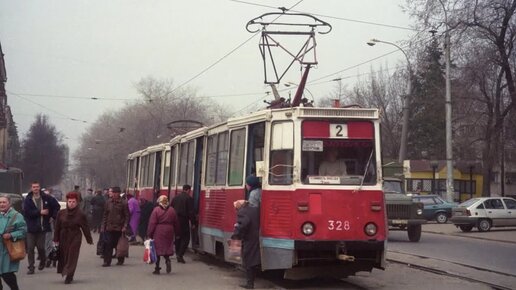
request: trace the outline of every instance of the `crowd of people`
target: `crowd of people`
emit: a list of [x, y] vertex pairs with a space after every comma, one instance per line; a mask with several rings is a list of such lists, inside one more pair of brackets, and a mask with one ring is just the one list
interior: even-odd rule
[[[40, 182], [34, 181], [31, 185], [31, 189], [24, 199], [21, 214], [11, 207], [9, 196], [0, 195], [0, 229], [3, 239], [15, 241], [20, 239], [25, 241], [28, 261], [28, 275], [36, 274], [36, 261], [38, 270], [42, 271], [46, 267], [56, 267], [58, 273], [65, 277], [64, 283], [69, 284], [73, 282], [78, 262], [83, 236], [88, 244], [93, 244], [91, 231], [100, 233], [97, 252], [103, 260], [102, 267], [109, 267], [115, 256], [117, 260], [116, 266], [124, 264], [129, 243], [139, 243], [138, 236], [142, 241], [149, 238], [153, 239], [157, 257], [153, 274], [160, 274], [161, 269], [160, 264], [162, 256], [165, 261], [166, 273], [173, 271], [170, 257], [175, 254], [178, 263], [186, 263], [184, 256], [190, 242], [191, 230], [195, 230], [197, 225], [191, 186], [184, 184], [182, 192], [169, 201], [166, 195], [158, 196], [156, 204], [143, 198], [137, 198], [121, 191], [120, 187], [112, 187], [103, 191], [88, 189], [83, 196], [78, 186], [66, 194], [66, 207], [62, 209], [57, 199], [47, 191], [41, 188]], [[247, 283], [241, 287], [254, 288], [254, 272], [260, 263], [259, 244], [259, 208], [261, 197], [261, 188], [259, 178], [250, 175], [246, 180], [246, 186], [249, 193], [248, 201], [236, 201], [235, 206], [238, 215], [233, 238], [242, 240], [242, 257], [247, 279]], [[4, 243], [0, 243], [0, 276], [11, 289], [19, 289], [15, 273], [19, 271], [19, 261], [12, 261]], [[125, 250], [119, 245], [127, 238]]]

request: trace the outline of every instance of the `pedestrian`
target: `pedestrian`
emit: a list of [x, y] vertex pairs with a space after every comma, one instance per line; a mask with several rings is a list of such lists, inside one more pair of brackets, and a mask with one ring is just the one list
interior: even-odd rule
[[174, 209], [178, 218], [181, 230], [179, 237], [181, 238], [176, 238], [176, 255], [178, 263], [185, 263], [184, 256], [189, 244], [190, 240], [190, 228], [195, 226], [195, 215], [193, 205], [193, 199], [191, 195], [191, 185], [185, 184], [181, 193], [176, 196], [172, 199], [172, 206]]
[[[6, 240], [12, 239], [13, 241], [26, 238], [27, 226], [23, 216], [11, 207], [11, 201], [9, 195], [0, 195], [0, 230], [2, 233], [2, 238]], [[20, 261], [11, 261], [10, 257], [7, 250], [4, 245], [4, 242], [0, 242], [0, 275], [4, 282], [9, 286], [11, 290], [19, 290], [15, 273], [18, 272]], [[0, 279], [0, 289], [3, 289], [2, 283]]]
[[148, 225], [150, 216], [154, 208], [154, 204], [150, 201], [149, 201], [142, 197], [140, 197], [140, 207], [141, 211], [139, 224], [138, 227], [138, 234], [144, 242], [148, 237], [147, 233]]
[[81, 211], [86, 215], [88, 221], [88, 225], [89, 225], [91, 229], [92, 225], [92, 207], [91, 202], [93, 198], [93, 191], [90, 187], [89, 189], [87, 189], [86, 193], [83, 198], [83, 200], [80, 207]]
[[51, 219], [55, 219], [60, 209], [60, 206], [56, 199], [46, 194], [42, 191], [38, 181], [31, 182], [31, 190], [26, 197], [23, 204], [23, 213], [27, 226], [27, 233], [26, 244], [28, 255], [28, 270], [27, 274], [30, 275], [35, 273], [35, 258], [34, 249], [37, 248], [40, 261], [38, 268], [39, 270], [43, 270], [45, 266], [46, 256], [45, 242], [46, 234], [51, 231]]
[[82, 195], [80, 191], [80, 186], [78, 185], [74, 185], [74, 189], [73, 192], [76, 192], [78, 194], [79, 198], [79, 204], [82, 203], [83, 199], [82, 200]]
[[67, 204], [66, 209], [64, 209], [59, 212], [57, 217], [54, 238], [54, 244], [59, 247], [59, 256], [57, 268], [57, 273], [59, 273], [66, 277], [64, 283], [69, 285], [73, 280], [77, 266], [82, 239], [83, 233], [88, 244], [92, 245], [93, 241], [87, 219], [87, 217], [78, 206], [78, 196], [76, 192], [69, 192], [66, 196], [66, 200]]
[[258, 177], [257, 177], [253, 175], [249, 175], [246, 179], [246, 188], [249, 193], [248, 197], [249, 205], [255, 207], [259, 207], [261, 202], [261, 183]]
[[171, 273], [171, 265], [170, 256], [174, 255], [174, 237], [180, 237], [180, 225], [174, 209], [169, 206], [169, 202], [167, 196], [163, 195], [158, 198], [158, 206], [155, 207], [150, 216], [148, 230], [148, 236], [155, 241], [156, 255], [157, 257], [155, 269], [153, 274], [160, 274], [160, 257], [165, 257], [166, 272]]
[[129, 240], [129, 242], [135, 242], [141, 213], [140, 206], [138, 200], [131, 194], [127, 194], [128, 198], [128, 205], [130, 217], [129, 225], [131, 228], [131, 236]]
[[246, 274], [246, 284], [240, 285], [240, 287], [247, 289], [253, 289], [254, 285], [255, 273], [258, 267], [261, 264], [259, 238], [260, 220], [260, 212], [258, 207], [252, 206], [250, 202], [242, 200], [234, 201], [234, 206], [237, 210], [237, 220], [232, 237], [230, 238], [242, 241], [242, 266], [244, 267]]
[[[48, 255], [52, 249], [53, 247], [53, 243], [55, 224], [55, 219], [51, 217], [50, 224], [50, 231], [46, 233], [45, 238], [45, 256], [48, 257]], [[59, 202], [49, 189], [43, 189], [43, 192], [55, 199], [59, 204]], [[47, 268], [51, 267], [51, 266], [53, 262], [55, 267], [56, 265], [56, 261], [52, 261], [48, 258], [45, 265]]]
[[100, 232], [100, 228], [102, 220], [104, 209], [104, 208], [106, 201], [102, 194], [102, 190], [97, 190], [94, 196], [91, 201], [92, 215], [92, 231], [95, 232]]
[[[115, 249], [122, 234], [126, 233], [127, 226], [129, 219], [129, 215], [127, 202], [120, 197], [121, 192], [120, 187], [113, 187], [108, 190], [111, 198], [107, 201], [104, 212], [101, 230], [105, 235], [105, 244], [103, 258], [104, 260], [103, 267], [107, 267], [111, 266], [113, 249]], [[123, 265], [125, 257], [117, 257], [118, 260], [117, 265]]]

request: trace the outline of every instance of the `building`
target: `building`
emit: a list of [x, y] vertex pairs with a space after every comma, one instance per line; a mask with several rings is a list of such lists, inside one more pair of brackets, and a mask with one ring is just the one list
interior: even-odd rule
[[[437, 194], [444, 198], [446, 197], [446, 192], [447, 170], [445, 160], [404, 160], [404, 175], [406, 182], [406, 187], [408, 192], [419, 192], [422, 194]], [[483, 177], [482, 174], [482, 166], [480, 162], [470, 161], [455, 161], [453, 173], [454, 181], [454, 201], [461, 202], [473, 197], [478, 197], [482, 196]]]
[[0, 162], [9, 166], [16, 163], [18, 159], [20, 146], [17, 131], [10, 108], [7, 103], [7, 96], [5, 88], [5, 85], [7, 81], [7, 77], [5, 64], [3, 51], [0, 42]]

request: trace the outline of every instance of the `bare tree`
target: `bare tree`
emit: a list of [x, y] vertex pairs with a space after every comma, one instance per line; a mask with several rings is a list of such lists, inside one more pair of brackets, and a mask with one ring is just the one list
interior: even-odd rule
[[78, 163], [78, 169], [81, 175], [87, 176], [90, 180], [95, 180], [97, 185], [103, 187], [123, 184], [126, 178], [125, 167], [125, 161], [128, 154], [152, 145], [170, 141], [172, 135], [185, 132], [171, 131], [167, 126], [170, 122], [182, 120], [195, 120], [207, 125], [220, 121], [227, 117], [226, 111], [209, 99], [197, 96], [192, 89], [186, 89], [174, 91], [172, 80], [157, 80], [153, 78], [144, 78], [135, 85], [136, 89], [142, 98], [134, 103], [130, 104], [119, 110], [105, 113], [82, 135], [80, 148], [74, 156]]

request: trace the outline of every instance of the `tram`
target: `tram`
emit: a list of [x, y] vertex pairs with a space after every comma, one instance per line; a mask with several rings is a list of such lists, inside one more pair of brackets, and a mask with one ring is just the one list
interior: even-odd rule
[[[158, 195], [165, 194], [172, 198], [180, 191], [183, 184], [192, 184], [195, 209], [198, 219], [198, 243], [192, 245], [195, 249], [227, 259], [228, 245], [236, 219], [233, 201], [247, 198], [244, 184], [246, 176], [254, 174], [262, 180], [262, 198], [260, 208], [260, 242], [262, 270], [284, 270], [284, 278], [295, 279], [323, 276], [346, 277], [360, 271], [370, 271], [374, 268], [384, 269], [387, 234], [386, 213], [382, 188], [379, 113], [377, 109], [354, 108], [321, 108], [301, 106], [258, 111], [249, 115], [230, 119], [223, 123], [201, 128], [173, 138], [169, 143], [149, 147], [128, 155], [128, 188], [145, 198], [155, 200]], [[337, 173], [321, 169], [328, 158], [344, 164], [345, 173]]]

